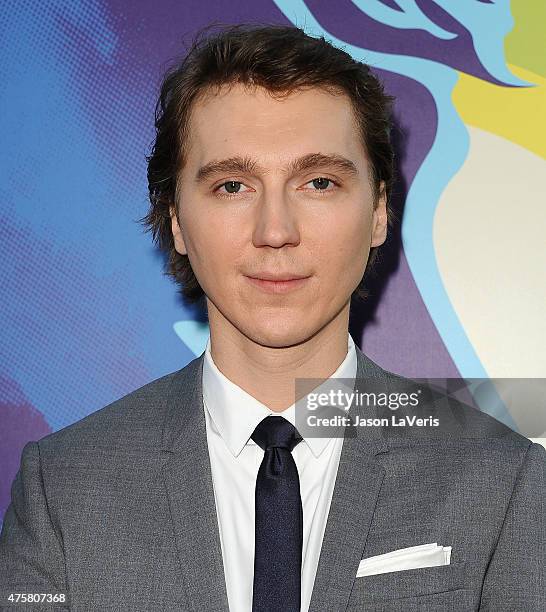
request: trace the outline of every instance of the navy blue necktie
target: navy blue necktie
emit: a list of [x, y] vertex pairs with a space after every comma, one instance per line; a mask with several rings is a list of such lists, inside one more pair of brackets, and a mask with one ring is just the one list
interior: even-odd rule
[[291, 450], [303, 439], [293, 425], [282, 416], [268, 416], [259, 423], [251, 437], [265, 452], [257, 476], [255, 492], [255, 550], [252, 612], [299, 612], [301, 597], [301, 575], [303, 528], [303, 515], [298, 472]]

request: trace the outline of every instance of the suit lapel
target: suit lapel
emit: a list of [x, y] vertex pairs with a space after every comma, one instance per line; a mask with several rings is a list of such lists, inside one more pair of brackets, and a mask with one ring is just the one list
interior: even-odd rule
[[228, 603], [210, 464], [202, 399], [202, 372], [203, 354], [174, 375], [169, 397], [163, 434], [163, 452], [167, 459], [163, 472], [180, 563], [181, 572], [189, 604], [194, 611], [210, 610], [229, 612]]
[[[355, 427], [357, 436], [344, 439], [333, 495], [323, 541], [309, 612], [322, 612], [326, 610], [345, 610], [350, 595], [367, 538], [371, 522], [385, 472], [376, 456], [389, 451], [387, 445], [380, 435], [378, 428]], [[357, 378], [376, 377], [383, 378], [386, 373], [355, 347], [357, 352]], [[371, 416], [355, 409], [363, 416]]]
[[[167, 402], [166, 416], [163, 431], [163, 452], [166, 458], [163, 473], [180, 563], [181, 572], [189, 604], [194, 611], [210, 610], [229, 612], [206, 432], [202, 395], [203, 354], [174, 375]], [[309, 611], [344, 610], [347, 604], [367, 537], [385, 471], [375, 456], [389, 450], [376, 428], [356, 428], [358, 435], [344, 440]], [[387, 374], [355, 347], [357, 352], [357, 378], [383, 377]]]

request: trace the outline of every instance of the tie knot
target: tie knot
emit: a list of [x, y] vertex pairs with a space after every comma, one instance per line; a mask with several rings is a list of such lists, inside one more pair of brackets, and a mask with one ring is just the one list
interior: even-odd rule
[[286, 448], [291, 452], [296, 445], [303, 439], [294, 426], [282, 416], [274, 416], [272, 415], [265, 418], [258, 424], [251, 437], [253, 441], [261, 447], [265, 451], [271, 448]]

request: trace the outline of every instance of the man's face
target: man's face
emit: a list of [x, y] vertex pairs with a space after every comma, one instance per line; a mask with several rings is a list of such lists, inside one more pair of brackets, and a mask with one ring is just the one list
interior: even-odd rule
[[[371, 247], [380, 245], [386, 238], [386, 202], [382, 197], [374, 211], [369, 165], [351, 110], [349, 98], [343, 95], [334, 95], [315, 88], [290, 94], [286, 99], [275, 100], [262, 88], [251, 90], [239, 84], [195, 103], [193, 108], [186, 162], [178, 177], [178, 205], [180, 225], [171, 207], [172, 228], [177, 252], [188, 255], [193, 271], [206, 294], [210, 321], [233, 326], [244, 336], [261, 345], [275, 347], [290, 346], [306, 340], [335, 319], [349, 304], [351, 295], [362, 277]], [[274, 275], [277, 279], [298, 276], [304, 280], [277, 284], [251, 280]]]

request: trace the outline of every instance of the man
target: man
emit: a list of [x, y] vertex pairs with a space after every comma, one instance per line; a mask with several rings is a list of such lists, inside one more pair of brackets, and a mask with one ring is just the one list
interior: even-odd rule
[[[12, 593], [62, 594], [73, 610], [313, 611], [376, 610], [543, 610], [545, 605], [545, 450], [480, 412], [459, 405], [448, 430], [370, 427], [342, 436], [302, 436], [296, 426], [295, 379], [355, 379], [391, 386], [402, 380], [371, 361], [357, 348], [348, 333], [350, 303], [388, 230], [393, 153], [389, 139], [389, 98], [368, 68], [321, 39], [311, 38], [295, 27], [232, 27], [195, 44], [188, 55], [164, 80], [156, 121], [157, 136], [149, 167], [151, 209], [145, 220], [169, 258], [169, 270], [189, 300], [205, 299], [211, 333], [205, 352], [182, 369], [150, 383], [75, 424], [25, 447], [0, 541], [2, 605], [8, 607]], [[39, 604], [39, 610], [64, 604], [59, 599]], [[353, 405], [351, 416], [370, 414]]]

